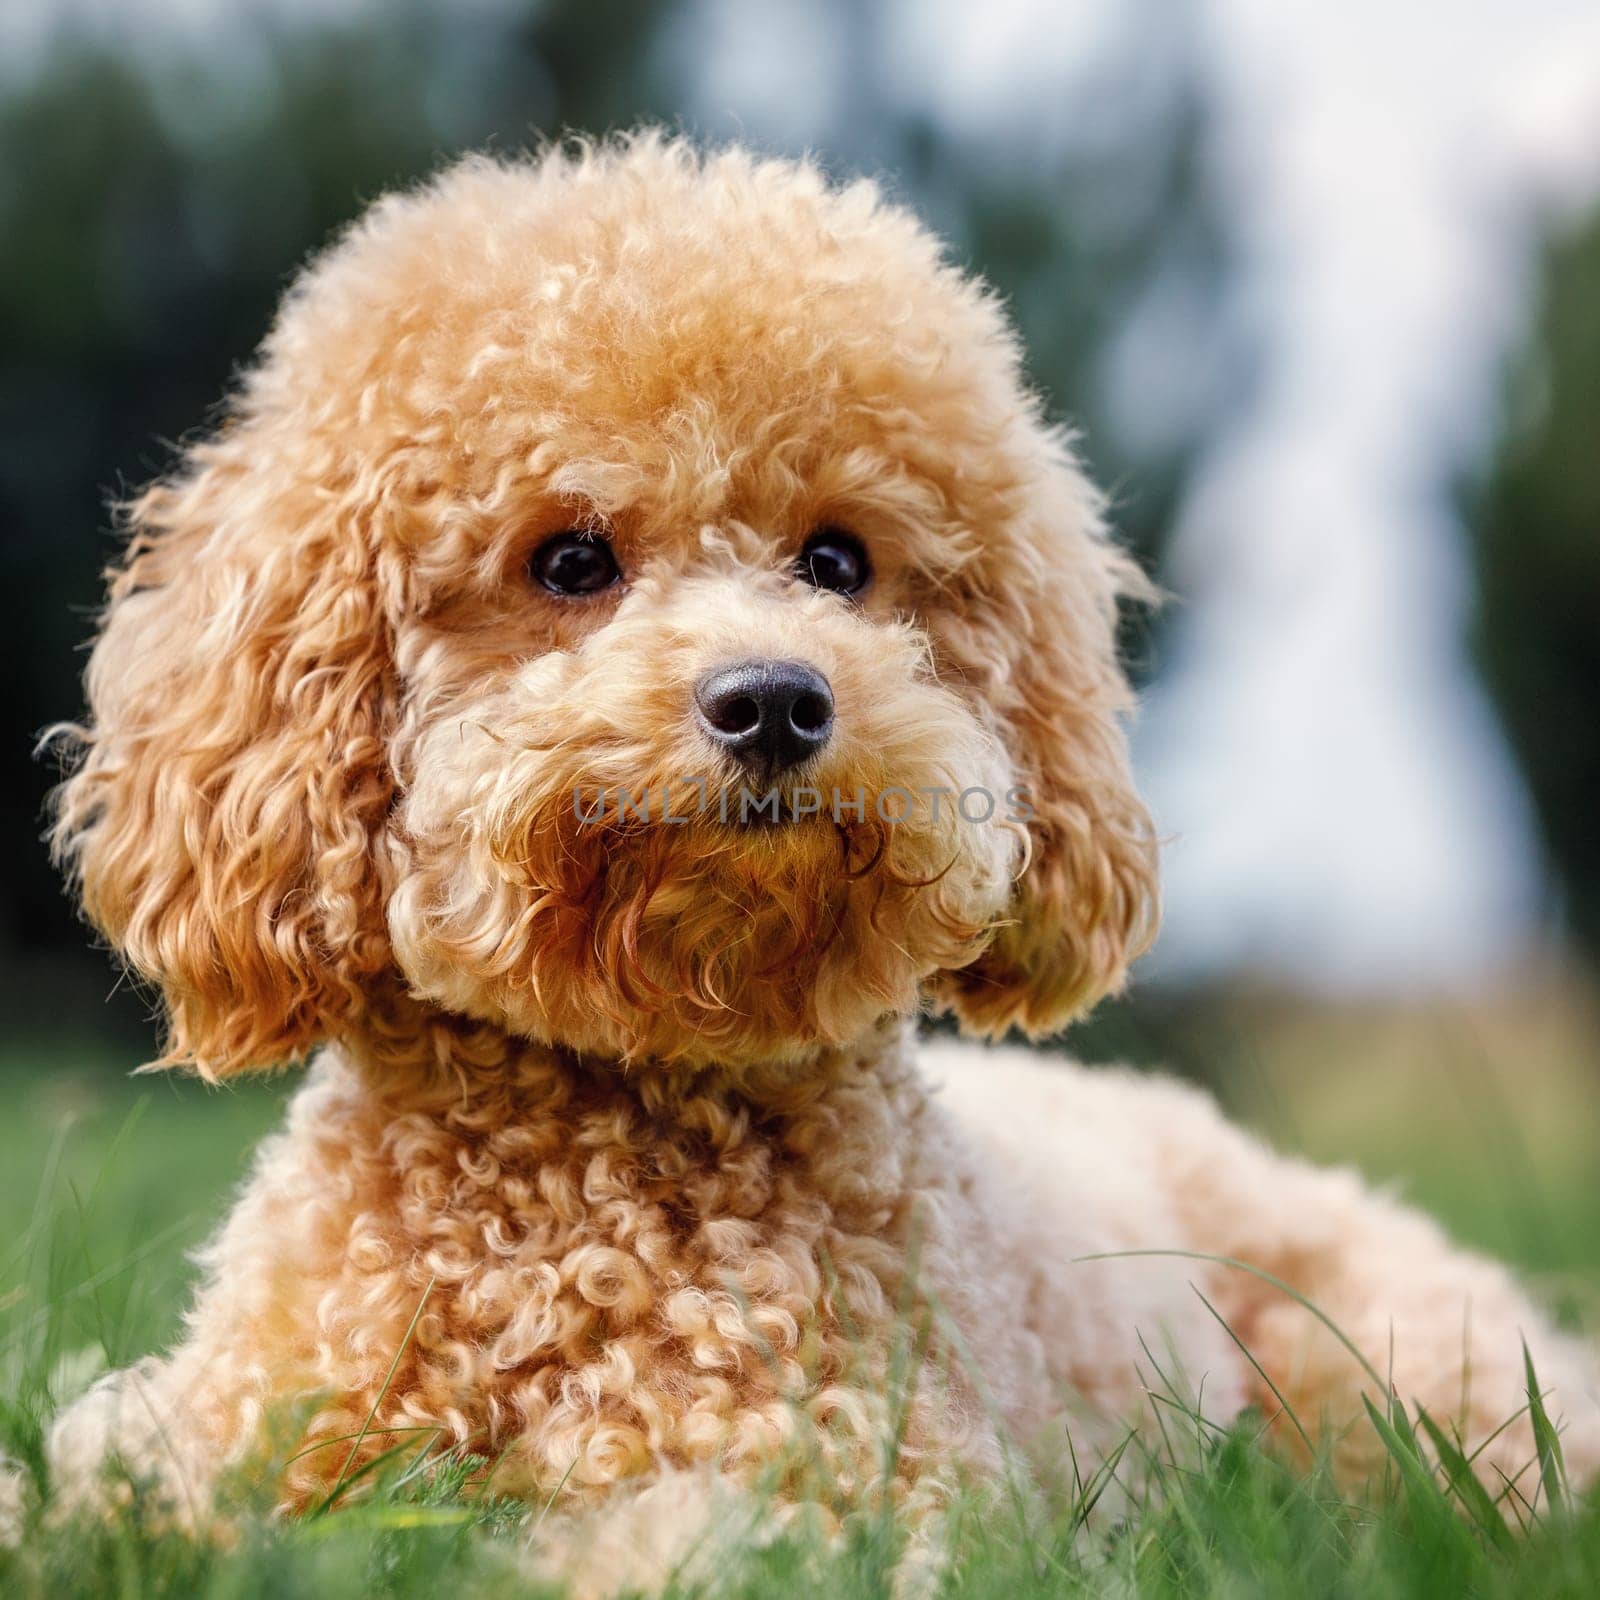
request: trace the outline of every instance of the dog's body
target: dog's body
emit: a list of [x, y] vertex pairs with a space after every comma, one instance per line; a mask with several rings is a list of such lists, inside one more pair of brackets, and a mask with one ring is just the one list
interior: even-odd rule
[[[766, 1095], [704, 1077], [640, 1085], [528, 1046], [505, 1056], [483, 1036], [460, 1042], [461, 1078], [409, 1080], [391, 1058], [377, 1077], [329, 1052], [316, 1065], [226, 1226], [209, 1247], [188, 1337], [171, 1358], [111, 1377], [63, 1417], [51, 1442], [58, 1487], [72, 1501], [94, 1495], [109, 1455], [131, 1468], [182, 1518], [203, 1518], [232, 1463], [268, 1464], [262, 1423], [275, 1418], [281, 1504], [317, 1506], [354, 1467], [397, 1445], [461, 1445], [492, 1460], [495, 1486], [542, 1504], [557, 1488], [583, 1518], [547, 1524], [544, 1540], [595, 1586], [659, 1574], [732, 1524], [731, 1489], [774, 1477], [837, 1511], [889, 1491], [913, 1513], [936, 1511], [955, 1484], [996, 1478], [1008, 1459], [1051, 1475], [1072, 1459], [1085, 1477], [1162, 1403], [1190, 1405], [1220, 1424], [1251, 1402], [1339, 1438], [1375, 1387], [1357, 1358], [1282, 1288], [1220, 1256], [1285, 1279], [1329, 1316], [1403, 1398], [1456, 1427], [1489, 1472], [1524, 1478], [1534, 1445], [1520, 1408], [1522, 1336], [1536, 1338], [1543, 1381], [1568, 1404], [1567, 1466], [1580, 1479], [1600, 1467], [1600, 1430], [1587, 1351], [1552, 1332], [1500, 1267], [1453, 1250], [1430, 1222], [1368, 1192], [1355, 1177], [1278, 1158], [1222, 1120], [1206, 1097], [1173, 1081], [949, 1042], [922, 1046], [897, 1029]], [[1377, 1436], [1361, 1427], [1334, 1448], [1351, 1483], [1376, 1465]], [[927, 1346], [920, 1367], [907, 1350], [921, 1311]]]
[[[1058, 1470], [1068, 1446], [1087, 1471], [1169, 1382], [1224, 1421], [1252, 1399], [1338, 1431], [1377, 1371], [1480, 1444], [1522, 1405], [1520, 1332], [1528, 1333], [1580, 1475], [1600, 1463], [1589, 1354], [1550, 1329], [1499, 1268], [1454, 1252], [1431, 1225], [1335, 1175], [1274, 1158], [1178, 1085], [943, 1043], [915, 1055], [908, 1018], [928, 999], [976, 1032], [1053, 1031], [1117, 984], [1152, 926], [1154, 839], [1127, 772], [1115, 614], [1141, 580], [1103, 536], [1093, 495], [1020, 381], [1016, 345], [998, 310], [868, 186], [833, 192], [811, 169], [643, 140], [528, 165], [465, 164], [419, 195], [384, 203], [298, 285], [222, 431], [143, 497], [90, 674], [91, 718], [56, 833], [92, 917], [168, 1002], [172, 1059], [216, 1077], [326, 1045], [206, 1262], [186, 1341], [166, 1360], [107, 1381], [59, 1420], [51, 1452], [67, 1500], [92, 1495], [110, 1457], [159, 1482], [173, 1511], [203, 1520], [222, 1470], [276, 1455], [281, 1503], [305, 1507], [403, 1438], [471, 1449], [504, 1488], [593, 1508], [617, 1530], [584, 1548], [681, 1549], [736, 1486], [776, 1473], [788, 1500], [892, 1494], [914, 1513], [1022, 1449]], [[781, 797], [782, 819], [744, 826], [704, 803], [745, 779]], [[1525, 1417], [1480, 1457], [1515, 1472], [1533, 1455]], [[1312, 1298], [1355, 1344], [1355, 1354], [1262, 1272]], [[701, 807], [675, 815], [671, 790], [698, 779]]]

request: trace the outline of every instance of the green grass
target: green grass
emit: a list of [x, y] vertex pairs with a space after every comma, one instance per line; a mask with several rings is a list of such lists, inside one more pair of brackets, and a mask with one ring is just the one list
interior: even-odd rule
[[[1117, 1464], [1114, 1492], [1101, 1479], [1021, 1500], [972, 1497], [951, 1515], [952, 1560], [939, 1592], [971, 1598], [1100, 1594], [1152, 1596], [1591, 1596], [1600, 1591], [1600, 1498], [1576, 1498], [1564, 1488], [1557, 1444], [1542, 1463], [1548, 1492], [1534, 1493], [1536, 1466], [1515, 1491], [1483, 1492], [1435, 1420], [1394, 1408], [1357, 1424], [1378, 1431], [1390, 1455], [1387, 1477], [1353, 1500], [1340, 1496], [1323, 1468], [1296, 1469], [1259, 1441], [1264, 1419], [1248, 1416], [1227, 1432], [1207, 1431], [1176, 1396], [1166, 1397], [1167, 1440], [1131, 1447]], [[212, 1228], [258, 1137], [276, 1121], [289, 1082], [215, 1091], [165, 1078], [128, 1081], [59, 1040], [29, 1060], [0, 1061], [0, 1447], [34, 1474], [48, 1415], [100, 1371], [158, 1348], [175, 1333], [188, 1276], [183, 1254]], [[406, 1443], [327, 1514], [284, 1525], [265, 1516], [243, 1492], [230, 1540], [217, 1546], [185, 1540], [142, 1522], [137, 1504], [116, 1521], [59, 1523], [31, 1513], [19, 1547], [0, 1550], [0, 1595], [10, 1596], [485, 1596], [538, 1593], [526, 1560], [528, 1509], [483, 1497], [469, 1460], [425, 1458], [426, 1442]], [[1486, 1089], [1494, 1115], [1466, 1111], [1447, 1139], [1438, 1119], [1419, 1129], [1410, 1090], [1367, 1086], [1369, 1116], [1330, 1121], [1329, 1104], [1345, 1104], [1320, 1071], [1273, 1073], [1253, 1103], [1242, 1072], [1226, 1096], [1294, 1143], [1404, 1179], [1469, 1236], [1511, 1254], [1583, 1297], [1595, 1280], [1592, 1078], [1566, 1061], [1510, 1101]], [[827, 1547], [800, 1534], [721, 1552], [713, 1583], [674, 1585], [679, 1594], [887, 1596], [901, 1535], [891, 1516], [862, 1513], [842, 1542]], [[1306, 1038], [1263, 1029], [1266, 1057]], [[1374, 1049], [1343, 1038], [1344, 1059], [1370, 1064]], [[1557, 1114], [1543, 1103], [1551, 1082], [1571, 1096]], [[1488, 1170], [1497, 1184], [1464, 1182], [1460, 1173]], [[82, 1060], [78, 1069], [39, 1067], [38, 1060]], [[1494, 1158], [1471, 1140], [1488, 1137], [1502, 1152]]]

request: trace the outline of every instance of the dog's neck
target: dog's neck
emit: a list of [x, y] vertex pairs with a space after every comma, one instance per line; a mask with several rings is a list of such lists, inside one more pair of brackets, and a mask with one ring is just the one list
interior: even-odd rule
[[803, 1113], [841, 1088], [875, 1084], [893, 1091], [912, 1075], [913, 1020], [887, 1017], [850, 1045], [822, 1047], [804, 1060], [692, 1066], [601, 1058], [514, 1036], [493, 1025], [406, 1002], [369, 1013], [366, 1026], [341, 1038], [338, 1052], [378, 1096], [410, 1111], [498, 1105], [508, 1111], [516, 1101], [599, 1097], [634, 1101], [649, 1116], [666, 1121], [701, 1120], [708, 1105], [778, 1117]]

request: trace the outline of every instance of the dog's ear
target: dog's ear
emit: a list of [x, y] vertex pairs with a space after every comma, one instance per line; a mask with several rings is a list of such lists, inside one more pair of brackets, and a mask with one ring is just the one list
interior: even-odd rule
[[296, 1058], [360, 1007], [362, 983], [390, 961], [373, 866], [373, 837], [391, 801], [384, 734], [390, 703], [390, 655], [370, 551], [359, 512], [328, 488], [283, 481], [270, 470], [271, 447], [238, 426], [190, 449], [178, 475], [147, 490], [129, 509], [130, 544], [111, 580], [109, 605], [88, 667], [88, 724], [70, 731], [75, 768], [56, 792], [52, 846], [79, 890], [84, 910], [136, 973], [160, 988], [169, 1025], [162, 1065], [186, 1063], [208, 1078]]
[[1153, 939], [1157, 917], [1157, 848], [1150, 818], [1134, 787], [1124, 725], [1133, 696], [1118, 656], [1119, 603], [1125, 598], [1153, 601], [1155, 592], [1135, 563], [1106, 538], [1099, 502], [1061, 441], [1054, 439], [1018, 531], [1021, 565], [993, 588], [984, 673], [963, 673], [980, 684], [1001, 725], [1018, 777], [1016, 814], [1028, 815], [1029, 853], [1005, 920], [974, 964], [938, 976], [932, 997], [969, 1031], [996, 1036], [1014, 1025], [1032, 1037], [1054, 1032], [1122, 985], [1129, 964]]

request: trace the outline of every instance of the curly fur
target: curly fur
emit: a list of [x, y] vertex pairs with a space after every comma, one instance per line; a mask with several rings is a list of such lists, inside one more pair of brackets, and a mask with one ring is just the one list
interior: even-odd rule
[[[214, 1079], [322, 1050], [227, 1223], [208, 1248], [186, 1338], [165, 1360], [108, 1380], [57, 1423], [53, 1468], [69, 1499], [94, 1495], [110, 1456], [163, 1484], [174, 1513], [202, 1520], [220, 1470], [267, 1454], [272, 1418], [300, 1403], [275, 1490], [285, 1508], [315, 1503], [346, 1465], [343, 1445], [383, 1394], [361, 1461], [413, 1426], [492, 1457], [505, 1487], [596, 1508], [582, 1540], [601, 1583], [619, 1581], [629, 1548], [662, 1554], [764, 1473], [841, 1505], [883, 1493], [931, 1509], [962, 1475], [994, 1476], [1010, 1445], [1093, 1456], [1142, 1408], [1138, 1339], [1163, 1342], [1221, 1417], [1259, 1395], [1257, 1375], [1188, 1290], [1200, 1280], [1303, 1416], [1337, 1428], [1357, 1414], [1362, 1373], [1295, 1304], [1244, 1273], [1168, 1260], [1082, 1261], [1117, 1249], [1194, 1249], [1249, 1259], [1326, 1303], [1382, 1365], [1393, 1319], [1395, 1379], [1481, 1440], [1518, 1408], [1519, 1327], [1569, 1415], [1568, 1459], [1587, 1473], [1600, 1458], [1589, 1354], [1551, 1331], [1499, 1268], [1455, 1253], [1430, 1225], [1356, 1185], [1271, 1156], [1178, 1087], [951, 1046], [916, 1053], [905, 1019], [927, 1002], [979, 1033], [1052, 1032], [1118, 985], [1154, 930], [1155, 848], [1120, 728], [1131, 698], [1114, 651], [1119, 598], [1144, 593], [1060, 432], [1045, 425], [1002, 310], [870, 183], [832, 189], [815, 168], [645, 136], [513, 162], [468, 159], [420, 191], [383, 200], [300, 277], [221, 426], [127, 509], [132, 536], [88, 672], [89, 714], [54, 836], [91, 919], [166, 1002], [167, 1062]], [[755, 651], [809, 660], [833, 683], [838, 731], [806, 776], [820, 789], [1024, 787], [1037, 813], [1024, 829], [944, 817], [809, 819], [770, 829], [575, 816], [574, 787], [733, 781], [688, 714], [696, 680]], [[543, 592], [523, 570], [544, 537], [577, 525], [611, 539], [626, 582], [579, 602]], [[846, 525], [871, 547], [875, 583], [856, 604], [795, 581], [796, 552], [818, 524]], [[899, 1454], [885, 1455], [904, 1317], [936, 1313]], [[1483, 1456], [1516, 1470], [1532, 1449], [1524, 1422]], [[1463, 1403], [1462, 1310], [1470, 1302], [1472, 1383]]]

